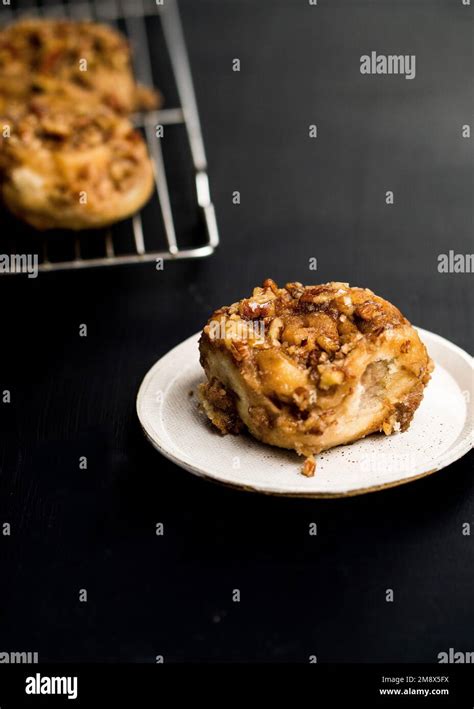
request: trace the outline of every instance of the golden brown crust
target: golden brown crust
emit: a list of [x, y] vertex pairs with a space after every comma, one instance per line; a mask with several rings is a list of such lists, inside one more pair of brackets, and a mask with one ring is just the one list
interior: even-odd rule
[[11, 25], [0, 31], [0, 112], [11, 109], [13, 105], [26, 103], [33, 95], [44, 94], [60, 95], [74, 101], [96, 100], [119, 112], [125, 113], [145, 109], [156, 108], [162, 103], [159, 93], [136, 84], [132, 75], [130, 50], [127, 39], [110, 27], [92, 22], [49, 19], [26, 19]]
[[3, 200], [12, 212], [38, 229], [66, 228], [71, 229], [99, 228], [124, 218], [140, 209], [149, 198], [153, 188], [153, 170], [143, 139], [126, 118], [101, 105], [70, 104], [51, 96], [43, 96], [32, 100], [12, 119], [3, 119], [3, 125], [9, 129], [0, 140], [0, 181]]
[[[200, 342], [201, 362], [210, 381], [217, 380], [224, 389], [233, 392], [236, 413], [254, 436], [262, 441], [285, 448], [292, 448], [306, 455], [357, 439], [376, 431], [388, 433], [407, 429], [423, 396], [423, 389], [429, 380], [433, 365], [415, 330], [396, 307], [368, 290], [337, 282], [305, 287], [299, 283], [290, 283], [280, 289], [268, 278], [261, 288], [254, 289], [252, 296], [215, 312], [204, 329]], [[200, 397], [206, 398], [207, 390], [204, 384]], [[208, 402], [208, 415], [213, 404]]]

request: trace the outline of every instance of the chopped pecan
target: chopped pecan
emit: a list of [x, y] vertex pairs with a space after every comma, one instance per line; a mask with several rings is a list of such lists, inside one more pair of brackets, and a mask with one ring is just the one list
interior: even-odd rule
[[250, 354], [250, 349], [247, 343], [237, 340], [232, 340], [230, 346], [230, 350], [235, 360], [239, 361], [239, 362], [249, 358]]
[[304, 292], [300, 299], [300, 303], [311, 303], [318, 304], [325, 303], [333, 299], [335, 295], [334, 289], [332, 287], [325, 285], [320, 285], [322, 286], [307, 287]]
[[278, 287], [276, 283], [271, 278], [267, 278], [263, 283], [263, 288], [267, 288], [271, 289], [274, 294], [278, 294]]
[[249, 320], [269, 317], [274, 311], [274, 305], [270, 302], [265, 302], [261, 303], [257, 302], [253, 299], [246, 299], [241, 302], [239, 309], [242, 318]]
[[313, 477], [315, 473], [316, 467], [316, 462], [313, 456], [309, 456], [305, 461], [302, 468], [301, 474], [306, 477]]
[[284, 325], [282, 318], [274, 318], [271, 323], [268, 330], [268, 336], [270, 340], [271, 340], [273, 344], [280, 342], [280, 339]]

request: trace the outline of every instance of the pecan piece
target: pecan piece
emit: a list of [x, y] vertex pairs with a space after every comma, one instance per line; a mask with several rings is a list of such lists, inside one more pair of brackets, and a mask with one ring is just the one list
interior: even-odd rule
[[313, 456], [309, 456], [305, 461], [302, 468], [301, 474], [306, 477], [313, 477], [315, 473], [316, 467], [316, 462]]

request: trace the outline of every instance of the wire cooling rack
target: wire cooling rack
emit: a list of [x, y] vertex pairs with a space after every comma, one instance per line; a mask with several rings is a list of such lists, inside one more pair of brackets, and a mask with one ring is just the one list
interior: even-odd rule
[[[155, 170], [155, 194], [149, 205], [130, 219], [105, 230], [78, 233], [36, 232], [13, 221], [7, 230], [14, 236], [9, 245], [12, 251], [24, 253], [28, 250], [38, 254], [38, 270], [42, 272], [148, 262], [169, 259], [186, 259], [210, 256], [220, 242], [214, 208], [210, 195], [206, 156], [187, 51], [176, 0], [93, 0], [85, 1], [64, 0], [53, 4], [47, 0], [25, 0], [18, 8], [3, 6], [0, 10], [1, 25], [24, 17], [33, 16], [91, 20], [111, 24], [126, 34], [132, 44], [134, 72], [137, 80], [148, 86], [157, 86], [165, 96], [165, 109], [134, 114], [132, 121], [144, 133]], [[163, 60], [159, 61], [170, 76], [155, 78], [153, 70], [156, 64], [153, 52], [160, 43]], [[164, 151], [169, 132], [181, 127], [181, 133], [170, 138], [171, 152], [166, 158]], [[174, 197], [169, 182], [170, 163], [175, 184]], [[160, 84], [165, 79], [174, 97], [170, 102], [166, 88]], [[163, 138], [157, 138], [157, 126], [163, 126]], [[151, 23], [153, 27], [153, 35], [149, 35]]]

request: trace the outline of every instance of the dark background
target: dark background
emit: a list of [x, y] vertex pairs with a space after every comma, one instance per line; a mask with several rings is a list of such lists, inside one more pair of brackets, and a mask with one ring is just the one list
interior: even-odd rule
[[[162, 273], [147, 265], [1, 279], [2, 322], [0, 388], [12, 390], [12, 404], [0, 404], [0, 521], [12, 524], [11, 537], [0, 536], [0, 651], [38, 651], [41, 660], [152, 661], [159, 653], [168, 661], [303, 661], [314, 653], [320, 662], [436, 661], [438, 652], [450, 649], [474, 651], [474, 558], [472, 537], [462, 536], [462, 523], [474, 524], [472, 458], [468, 456], [433, 477], [396, 489], [353, 499], [314, 501], [273, 498], [229, 490], [197, 479], [163, 459], [143, 438], [135, 413], [135, 396], [143, 375], [163, 353], [202, 327], [212, 309], [242, 297], [267, 276], [279, 282], [340, 280], [367, 287], [395, 302], [412, 321], [473, 352], [472, 274], [439, 275], [436, 260], [439, 253], [472, 251], [472, 140], [461, 139], [461, 126], [472, 121], [472, 10], [457, 0], [442, 2], [320, 2], [316, 8], [302, 0], [182, 0], [181, 9], [197, 92], [222, 243], [216, 255], [200, 262], [168, 262]], [[359, 58], [373, 49], [385, 54], [417, 54], [416, 78], [360, 76]], [[385, 205], [385, 190], [395, 191], [395, 205]], [[395, 603], [385, 603], [385, 589], [394, 588]], [[308, 138], [308, 125], [318, 125], [318, 139]], [[318, 537], [308, 536], [309, 522], [318, 523]], [[318, 258], [317, 274], [307, 269], [310, 257]], [[241, 58], [241, 73], [232, 72], [232, 58]], [[241, 604], [231, 602], [234, 587], [241, 589]], [[88, 325], [88, 338], [78, 337], [80, 322]], [[232, 191], [241, 191], [241, 205], [232, 205]], [[79, 470], [79, 456], [88, 456], [88, 470]], [[88, 590], [88, 603], [79, 603], [79, 588]], [[165, 524], [164, 537], [154, 535], [157, 522]], [[4, 220], [3, 231], [18, 228]]]

